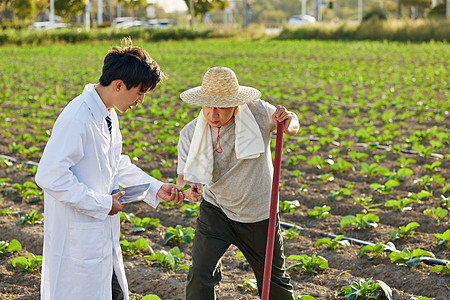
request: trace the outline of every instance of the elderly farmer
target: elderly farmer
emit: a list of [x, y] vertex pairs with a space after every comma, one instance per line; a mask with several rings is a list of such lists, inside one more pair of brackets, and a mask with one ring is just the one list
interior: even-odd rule
[[[259, 100], [261, 93], [256, 89], [239, 85], [236, 76], [230, 68], [216, 67], [208, 70], [204, 76], [201, 86], [183, 92], [180, 96], [182, 100], [190, 104], [202, 106], [199, 116], [184, 127], [181, 132], [178, 147], [178, 185], [190, 184], [191, 188], [183, 192], [190, 201], [201, 201], [200, 209], [192, 251], [192, 264], [189, 271], [186, 293], [186, 299], [215, 299], [214, 287], [221, 279], [221, 258], [230, 245], [234, 244], [242, 251], [253, 270], [257, 280], [259, 293], [261, 294], [270, 205], [273, 168], [270, 147], [270, 134], [276, 127], [276, 122], [284, 122], [285, 134], [291, 136], [297, 133], [299, 126], [297, 115], [282, 106], [275, 107], [267, 102]], [[285, 271], [284, 251], [279, 223], [277, 220], [270, 293], [270, 299], [293, 299], [292, 288], [289, 275]]]
[[183, 195], [174, 184], [164, 184], [153, 178], [131, 163], [127, 155], [121, 155], [122, 141], [118, 118], [114, 108], [122, 112], [144, 102], [145, 93], [153, 91], [164, 76], [158, 65], [145, 50], [131, 45], [131, 40], [127, 39], [125, 47], [113, 47], [105, 57], [102, 75], [98, 84], [87, 84], [82, 93], [68, 104], [56, 120], [52, 132], [41, 159], [36, 176], [36, 182], [44, 191], [44, 241], [41, 289], [41, 299], [49, 300], [92, 299], [100, 300], [129, 299], [128, 290], [119, 242], [120, 228], [120, 219], [118, 212], [125, 206], [118, 201], [124, 192], [110, 194], [120, 186], [127, 187], [147, 183], [149, 186], [143, 200], [153, 207], [157, 206], [160, 200], [179, 203], [184, 199]]

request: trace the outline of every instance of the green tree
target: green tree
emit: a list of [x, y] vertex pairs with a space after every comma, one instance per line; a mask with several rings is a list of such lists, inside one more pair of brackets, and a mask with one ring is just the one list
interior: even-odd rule
[[[228, 0], [192, 0], [194, 8], [194, 15], [197, 16], [202, 16], [206, 13], [211, 12], [215, 9], [225, 10], [224, 9], [229, 6]], [[189, 8], [189, 6], [190, 0], [184, 0], [188, 8]]]
[[36, 10], [35, 0], [14, 0], [12, 4], [14, 10], [19, 19], [24, 20], [28, 18], [32, 18], [33, 17]]
[[76, 16], [82, 13], [83, 12], [86, 5], [85, 0], [54, 0], [54, 2], [55, 14], [67, 19], [71, 17]]

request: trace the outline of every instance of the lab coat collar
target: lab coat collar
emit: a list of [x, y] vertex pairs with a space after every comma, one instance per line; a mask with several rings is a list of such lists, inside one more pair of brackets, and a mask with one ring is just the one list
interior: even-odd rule
[[95, 89], [95, 85], [93, 84], [87, 84], [84, 89], [83, 94], [87, 95], [86, 100], [86, 102], [88, 105], [90, 109], [93, 114], [94, 118], [97, 123], [103, 123], [106, 116], [111, 115], [111, 114], [106, 107], [99, 95]]

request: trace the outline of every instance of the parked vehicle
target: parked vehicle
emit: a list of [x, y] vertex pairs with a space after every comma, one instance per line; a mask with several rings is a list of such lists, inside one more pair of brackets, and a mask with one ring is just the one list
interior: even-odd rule
[[288, 25], [301, 26], [301, 25], [312, 24], [316, 22], [316, 18], [312, 16], [308, 15], [294, 15], [290, 17], [288, 21]]

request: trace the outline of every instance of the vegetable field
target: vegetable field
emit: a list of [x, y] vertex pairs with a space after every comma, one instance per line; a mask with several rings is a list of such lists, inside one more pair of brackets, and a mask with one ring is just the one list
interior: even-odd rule
[[[235, 71], [240, 84], [260, 88], [263, 100], [284, 106], [298, 114], [302, 128], [296, 136], [284, 139], [280, 189], [281, 222], [297, 225], [298, 229], [284, 228], [285, 255], [295, 292], [299, 296], [311, 296], [317, 299], [344, 299], [344, 295], [356, 291], [362, 299], [370, 299], [360, 288], [371, 279], [385, 283], [392, 291], [393, 299], [450, 299], [450, 293], [450, 236], [449, 207], [450, 185], [450, 78], [449, 74], [450, 48], [446, 43], [411, 44], [407, 43], [291, 41], [221, 41], [206, 41], [140, 43], [159, 63], [168, 78], [155, 92], [147, 96], [144, 104], [119, 116], [121, 124], [125, 152], [141, 168], [164, 181], [173, 181], [176, 177], [178, 133], [184, 125], [195, 117], [199, 109], [181, 102], [178, 95], [186, 89], [200, 85], [204, 72], [212, 66], [227, 66]], [[40, 266], [43, 232], [43, 194], [34, 183], [36, 166], [57, 116], [65, 105], [82, 91], [86, 83], [96, 83], [101, 73], [102, 61], [111, 45], [98, 43], [41, 47], [5, 47], [0, 49], [0, 299], [39, 299]], [[191, 248], [195, 227], [196, 205], [171, 206], [162, 204], [155, 210], [142, 203], [127, 204], [122, 214], [122, 248], [131, 295], [137, 299], [153, 293], [163, 299], [183, 299]], [[235, 247], [231, 247], [223, 260], [223, 279], [217, 290], [218, 299], [257, 299], [251, 269]], [[355, 243], [354, 239], [372, 244]]]

